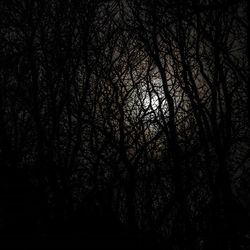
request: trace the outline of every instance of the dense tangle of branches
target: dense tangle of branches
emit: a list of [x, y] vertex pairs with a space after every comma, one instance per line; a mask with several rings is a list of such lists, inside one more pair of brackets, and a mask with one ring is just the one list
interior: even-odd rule
[[103, 1], [99, 0], [73, 1], [12, 0], [0, 2], [0, 151], [2, 176], [12, 176], [15, 171], [22, 171], [43, 198], [42, 202], [51, 214], [68, 216], [78, 210], [93, 206], [98, 207], [100, 213], [110, 213], [131, 228], [139, 229], [156, 238], [161, 245], [176, 249], [243, 249], [245, 236], [250, 229], [246, 226], [250, 205], [250, 156], [249, 105], [250, 101], [249, 66], [249, 5], [247, 1], [137, 1]]

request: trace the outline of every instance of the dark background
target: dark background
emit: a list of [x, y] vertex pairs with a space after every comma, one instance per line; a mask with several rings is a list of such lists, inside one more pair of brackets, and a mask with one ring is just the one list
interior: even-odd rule
[[217, 0], [174, 1], [168, 0], [156, 1], [54, 0], [0, 0], [0, 235], [0, 248], [6, 248], [71, 248], [156, 249], [191, 250], [214, 249], [227, 250], [250, 249], [250, 115], [249, 50], [250, 46], [249, 1]]

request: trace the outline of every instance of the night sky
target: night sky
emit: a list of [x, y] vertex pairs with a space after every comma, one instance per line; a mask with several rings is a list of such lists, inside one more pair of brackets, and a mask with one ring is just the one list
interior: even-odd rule
[[0, 248], [25, 249], [134, 249], [205, 250], [240, 250], [250, 249], [250, 29], [250, 6], [247, 0], [177, 0], [112, 0], [7, 0], [0, 3]]

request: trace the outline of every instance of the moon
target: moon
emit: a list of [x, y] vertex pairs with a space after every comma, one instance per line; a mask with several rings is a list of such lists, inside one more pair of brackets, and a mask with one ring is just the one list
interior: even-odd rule
[[156, 94], [152, 94], [150, 95], [147, 93], [146, 97], [145, 95], [144, 105], [146, 109], [149, 108], [153, 110], [157, 110], [159, 107], [159, 100], [157, 95]]

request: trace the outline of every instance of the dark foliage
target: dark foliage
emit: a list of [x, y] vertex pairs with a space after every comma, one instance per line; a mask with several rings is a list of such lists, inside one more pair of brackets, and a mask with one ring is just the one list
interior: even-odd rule
[[113, 1], [95, 0], [9, 0], [0, 2], [0, 224], [0, 245], [15, 248], [95, 248], [136, 249], [210, 250], [214, 249], [227, 250], [250, 249], [250, 85], [249, 50], [250, 46], [249, 1], [206, 0], [187, 1], [155, 0], [146, 1], [134, 0]]

